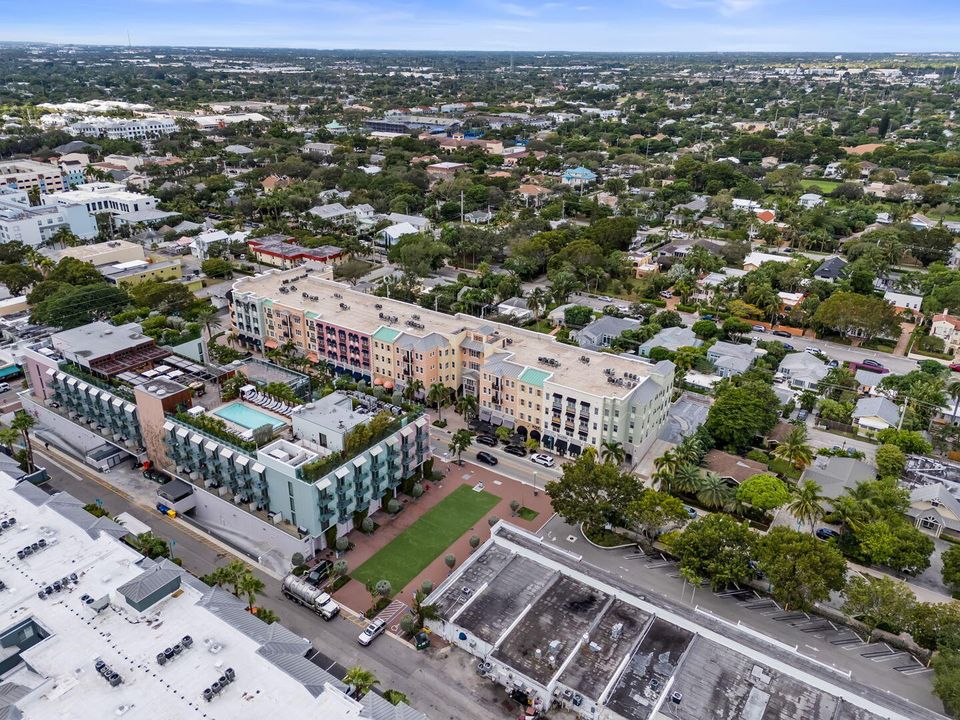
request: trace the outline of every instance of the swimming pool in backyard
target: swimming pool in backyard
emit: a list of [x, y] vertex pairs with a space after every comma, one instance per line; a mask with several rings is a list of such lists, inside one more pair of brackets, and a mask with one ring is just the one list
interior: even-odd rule
[[267, 424], [272, 425], [275, 429], [286, 425], [284, 421], [253, 408], [241, 402], [235, 402], [215, 410], [213, 414], [223, 419], [240, 426], [252, 430]]

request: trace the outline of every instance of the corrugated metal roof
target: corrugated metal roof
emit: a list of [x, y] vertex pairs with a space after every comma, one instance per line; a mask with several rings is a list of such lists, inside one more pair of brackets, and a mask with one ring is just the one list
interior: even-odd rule
[[180, 576], [180, 572], [156, 566], [145, 571], [135, 578], [117, 589], [129, 602], [140, 602], [167, 585]]

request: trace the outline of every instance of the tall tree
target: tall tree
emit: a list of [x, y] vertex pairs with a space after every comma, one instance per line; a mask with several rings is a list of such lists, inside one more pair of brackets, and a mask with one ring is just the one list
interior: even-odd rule
[[459, 465], [462, 465], [462, 453], [466, 451], [473, 443], [474, 434], [468, 430], [464, 429], [458, 429], [452, 436], [448, 448], [451, 453], [455, 454]]
[[791, 429], [783, 440], [773, 451], [773, 455], [778, 458], [790, 463], [795, 468], [801, 471], [812, 463], [814, 455], [813, 449], [808, 443], [808, 433], [805, 425], [798, 425]]
[[800, 524], [808, 525], [813, 533], [816, 528], [816, 523], [824, 516], [825, 512], [823, 505], [822, 486], [810, 479], [806, 479], [799, 485], [794, 494], [793, 499], [786, 507]]
[[692, 522], [680, 533], [663, 536], [671, 550], [679, 559], [681, 572], [688, 581], [697, 584], [708, 579], [715, 590], [727, 587], [734, 583], [742, 583], [753, 575], [752, 560], [756, 536], [745, 523], [740, 523], [724, 513], [712, 513]]
[[623, 473], [613, 464], [598, 462], [595, 453], [582, 455], [573, 462], [563, 466], [561, 478], [548, 482], [545, 488], [551, 499], [554, 510], [570, 523], [581, 524], [593, 529], [601, 528], [608, 523], [621, 527], [625, 524], [625, 510], [631, 501], [639, 498], [643, 490], [642, 482], [631, 473]]
[[771, 584], [773, 597], [789, 608], [809, 611], [815, 603], [828, 599], [832, 591], [840, 590], [844, 585], [847, 566], [843, 555], [833, 546], [819, 541], [811, 535], [779, 526], [760, 538], [757, 547], [757, 557], [760, 569], [764, 572]]
[[27, 473], [33, 473], [36, 469], [33, 453], [33, 449], [30, 432], [37, 424], [36, 418], [24, 411], [18, 411], [15, 415], [11, 423], [11, 428], [20, 432], [25, 450], [26, 466]]

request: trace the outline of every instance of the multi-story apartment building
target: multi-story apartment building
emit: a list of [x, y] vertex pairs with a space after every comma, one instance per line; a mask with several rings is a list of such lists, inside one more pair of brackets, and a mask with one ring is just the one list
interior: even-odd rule
[[83, 205], [90, 214], [107, 213], [119, 215], [156, 209], [159, 200], [152, 196], [129, 191], [120, 183], [99, 182], [79, 184], [71, 190], [42, 195], [41, 202], [45, 205]]
[[28, 246], [36, 247], [48, 242], [61, 228], [66, 228], [79, 237], [86, 239], [96, 236], [97, 230], [95, 220], [83, 205], [31, 206], [27, 190], [16, 189], [8, 186], [0, 188], [0, 242], [18, 241]]
[[635, 358], [594, 352], [562, 344], [542, 334], [484, 321], [469, 315], [452, 316], [393, 300], [367, 295], [320, 276], [315, 267], [309, 266], [239, 280], [231, 292], [231, 319], [241, 342], [263, 350], [291, 343], [313, 362], [327, 362], [333, 369], [393, 390], [417, 383], [425, 389], [436, 383], [478, 398], [480, 420], [508, 427], [561, 453], [579, 454], [586, 446], [599, 447], [605, 442], [621, 442], [629, 459], [638, 459], [651, 444], [667, 415], [675, 369], [670, 362], [647, 363]]
[[13, 160], [0, 162], [0, 186], [6, 185], [21, 190], [28, 190], [37, 189], [43, 193], [49, 193], [61, 191], [65, 189], [63, 174], [57, 165], [29, 160]]
[[146, 117], [148, 118], [128, 119], [93, 118], [76, 123], [65, 129], [73, 135], [104, 137], [112, 139], [121, 139], [140, 140], [167, 134], [175, 133], [178, 129], [176, 122], [173, 118], [163, 117]]
[[[100, 322], [54, 334], [49, 341], [23, 351], [22, 363], [31, 384], [30, 396], [22, 396], [25, 407], [64, 434], [75, 435], [89, 463], [105, 468], [129, 459], [148, 463], [148, 468], [189, 482], [195, 497], [177, 510], [190, 511], [199, 506], [209, 516], [228, 517], [227, 508], [236, 513], [228, 525], [249, 525], [251, 535], [263, 532], [263, 525], [297, 539], [285, 549], [312, 554], [352, 528], [357, 517], [373, 513], [394, 496], [402, 483], [412, 478], [431, 453], [427, 418], [415, 407], [402, 407], [356, 390], [350, 396], [339, 391], [311, 400], [309, 377], [262, 361], [252, 361], [226, 370], [197, 364], [155, 344], [135, 323], [119, 327]], [[262, 393], [258, 387], [280, 382], [289, 388], [284, 401]], [[235, 386], [225, 397], [223, 383], [239, 371], [248, 380], [238, 392]]]

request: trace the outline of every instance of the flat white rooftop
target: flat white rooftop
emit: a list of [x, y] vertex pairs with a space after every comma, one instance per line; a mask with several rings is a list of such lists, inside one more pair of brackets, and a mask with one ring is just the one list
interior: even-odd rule
[[[0, 578], [7, 587], [0, 592], [0, 632], [7, 637], [0, 659], [5, 690], [0, 695], [0, 717], [39, 720], [83, 720], [118, 716], [131, 720], [181, 719], [260, 720], [277, 716], [279, 709], [293, 717], [343, 720], [380, 717], [379, 698], [358, 703], [347, 696], [338, 680], [304, 658], [311, 645], [279, 624], [267, 625], [246, 611], [245, 605], [223, 589], [210, 588], [166, 560], [158, 566], [117, 539], [126, 531], [111, 520], [94, 518], [72, 497], [63, 493], [51, 496], [27, 483], [16, 487], [10, 477], [0, 472], [0, 522], [15, 518], [15, 526], [0, 530]], [[203, 695], [222, 675], [235, 678], [208, 701]], [[97, 670], [97, 662], [106, 663], [123, 681], [113, 684]], [[75, 578], [42, 599], [37, 593], [65, 577]], [[156, 656], [180, 643], [183, 650], [161, 665]], [[38, 549], [20, 560], [16, 551], [37, 542]], [[140, 611], [131, 605], [130, 596], [140, 597]], [[12, 642], [10, 629], [23, 627]]]

